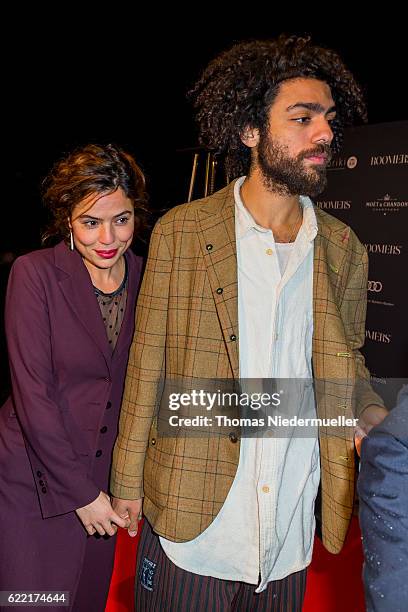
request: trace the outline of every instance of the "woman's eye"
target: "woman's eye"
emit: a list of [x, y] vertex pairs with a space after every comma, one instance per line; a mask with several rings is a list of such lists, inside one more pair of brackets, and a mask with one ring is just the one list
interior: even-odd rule
[[129, 220], [130, 219], [126, 216], [127, 217], [121, 217], [117, 219], [117, 223], [120, 224], [126, 224]]
[[91, 219], [83, 222], [85, 226], [89, 228], [93, 228], [97, 226], [98, 222], [95, 220], [91, 220]]

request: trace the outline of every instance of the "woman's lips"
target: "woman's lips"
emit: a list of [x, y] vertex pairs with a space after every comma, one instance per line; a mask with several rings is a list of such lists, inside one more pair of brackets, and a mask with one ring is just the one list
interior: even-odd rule
[[118, 249], [113, 249], [109, 250], [96, 250], [94, 251], [98, 254], [97, 255], [105, 259], [109, 259], [115, 257], [118, 251]]

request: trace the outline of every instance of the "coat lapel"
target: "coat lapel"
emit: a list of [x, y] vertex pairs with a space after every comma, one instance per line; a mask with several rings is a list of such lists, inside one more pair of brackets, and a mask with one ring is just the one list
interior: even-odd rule
[[338, 304], [342, 302], [343, 280], [345, 275], [344, 266], [347, 259], [347, 245], [348, 235], [337, 224], [332, 228], [330, 217], [316, 210], [316, 215], [319, 229], [314, 244], [313, 299], [314, 327], [313, 342], [313, 361], [314, 375], [316, 379], [342, 379], [346, 381], [353, 377], [351, 353]]
[[83, 327], [97, 346], [104, 356], [108, 368], [111, 370], [112, 352], [108, 342], [105, 328], [98, 304], [94, 293], [90, 276], [78, 252], [71, 252], [63, 241], [55, 247], [55, 264], [62, 272], [59, 282], [61, 290], [71, 308], [78, 318]]
[[235, 215], [234, 182], [204, 201], [202, 206], [196, 210], [197, 222], [200, 245], [207, 271], [212, 292], [234, 377], [238, 378], [239, 374], [238, 333], [238, 296], [237, 259], [235, 229]]

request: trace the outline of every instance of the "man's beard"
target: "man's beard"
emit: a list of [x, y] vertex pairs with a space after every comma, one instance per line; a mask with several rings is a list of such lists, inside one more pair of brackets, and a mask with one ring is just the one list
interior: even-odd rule
[[[327, 183], [326, 166], [331, 157], [329, 145], [317, 145], [311, 149], [302, 152], [295, 157], [290, 157], [287, 151], [287, 147], [273, 140], [269, 136], [261, 134], [258, 150], [258, 163], [262, 174], [264, 185], [268, 190], [284, 195], [306, 195], [312, 197], [316, 196], [324, 190]], [[320, 165], [316, 164], [306, 169], [303, 160], [307, 157], [323, 154], [327, 155], [327, 163]]]

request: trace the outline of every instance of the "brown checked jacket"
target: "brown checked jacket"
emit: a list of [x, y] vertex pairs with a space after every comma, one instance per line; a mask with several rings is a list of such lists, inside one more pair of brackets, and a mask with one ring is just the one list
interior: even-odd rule
[[[158, 221], [152, 235], [146, 269], [137, 304], [135, 334], [130, 353], [117, 442], [114, 451], [111, 485], [112, 492], [117, 498], [132, 499], [144, 498], [144, 514], [158, 534], [177, 542], [193, 540], [209, 526], [223, 505], [236, 473], [240, 449], [239, 430], [224, 435], [199, 438], [180, 434], [170, 437], [158, 435], [156, 414], [160, 387], [165, 379], [239, 379], [238, 292], [233, 183], [209, 197], [176, 207]], [[364, 247], [348, 226], [317, 208], [318, 233], [314, 242], [313, 303], [314, 330], [312, 355], [314, 377], [316, 381], [317, 415], [323, 418], [343, 414], [348, 418], [358, 415], [370, 404], [383, 404], [368, 384], [369, 376], [359, 349], [364, 344], [368, 258]], [[321, 468], [322, 505], [322, 536], [325, 547], [332, 553], [339, 552], [344, 541], [353, 508], [355, 474], [353, 432], [351, 427], [345, 427], [340, 434], [326, 435], [324, 429], [319, 429]], [[356, 397], [354, 384], [357, 380], [366, 381]]]

